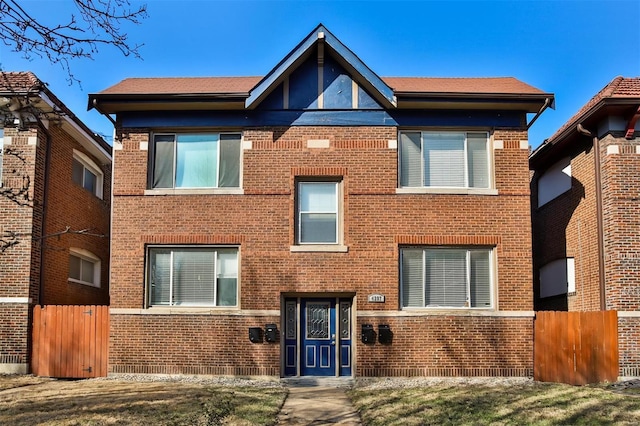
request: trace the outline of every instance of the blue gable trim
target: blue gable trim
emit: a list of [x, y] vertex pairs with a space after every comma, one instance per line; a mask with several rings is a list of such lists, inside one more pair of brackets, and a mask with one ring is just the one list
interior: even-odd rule
[[181, 129], [211, 127], [240, 129], [244, 128], [274, 126], [385, 126], [410, 127], [458, 127], [462, 128], [475, 127], [492, 127], [521, 128], [525, 114], [515, 111], [452, 111], [396, 110], [392, 111], [374, 110], [355, 110], [341, 111], [335, 110], [291, 111], [287, 110], [271, 111], [219, 111], [122, 113], [117, 116], [124, 128]]
[[315, 50], [311, 49], [319, 43], [324, 43], [336, 54], [338, 62], [383, 105], [388, 108], [396, 107], [396, 100], [392, 89], [360, 60], [357, 56], [344, 45], [323, 26], [321, 24], [311, 33], [253, 88], [245, 103], [246, 108], [254, 108], [289, 74], [309, 57]]

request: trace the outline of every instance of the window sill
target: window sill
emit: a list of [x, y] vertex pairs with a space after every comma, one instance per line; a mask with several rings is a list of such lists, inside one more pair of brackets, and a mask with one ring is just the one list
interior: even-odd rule
[[69, 277], [68, 282], [84, 285], [89, 287], [100, 288], [100, 284], [96, 284], [88, 282], [75, 279]]
[[410, 187], [412, 188], [405, 187], [403, 188], [396, 188], [396, 194], [440, 194], [463, 195], [488, 195], [493, 196], [498, 195], [498, 189], [487, 189], [465, 188], [444, 188]]
[[306, 245], [298, 245], [290, 246], [290, 252], [333, 252], [344, 253], [348, 252], [348, 246], [336, 244], [331, 245], [327, 244], [310, 244]]
[[167, 188], [165, 189], [148, 189], [144, 191], [144, 195], [153, 196], [182, 195], [243, 195], [245, 191], [241, 188], [209, 188], [177, 189]]

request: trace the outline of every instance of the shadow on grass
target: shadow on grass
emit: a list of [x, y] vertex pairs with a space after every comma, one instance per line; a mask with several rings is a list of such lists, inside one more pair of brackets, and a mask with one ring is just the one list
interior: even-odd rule
[[278, 388], [235, 388], [174, 383], [141, 383], [110, 381], [78, 381], [74, 382], [52, 382], [36, 386], [5, 391], [0, 396], [0, 424], [25, 425], [37, 424], [42, 425], [97, 425], [108, 424], [147, 425], [214, 425], [230, 419], [237, 424], [275, 424], [278, 411], [286, 391]]
[[640, 399], [630, 398], [596, 387], [575, 387], [567, 385], [549, 384], [535, 384], [530, 386], [504, 387], [494, 387], [465, 385], [449, 387], [439, 386], [421, 388], [376, 390], [358, 389], [350, 391], [350, 396], [366, 425], [474, 424], [479, 425], [488, 424], [494, 425], [507, 424], [570, 424], [574, 425], [589, 424], [605, 425], [610, 424], [640, 424]]

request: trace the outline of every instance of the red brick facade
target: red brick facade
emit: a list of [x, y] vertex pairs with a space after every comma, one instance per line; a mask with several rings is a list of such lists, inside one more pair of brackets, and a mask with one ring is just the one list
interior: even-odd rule
[[[640, 104], [640, 79], [617, 77], [589, 102], [532, 156], [531, 165], [534, 172], [532, 182], [532, 206], [534, 253], [534, 276], [537, 309], [552, 310], [589, 311], [604, 309], [618, 311], [620, 366], [620, 376], [639, 376], [640, 331], [640, 285], [640, 208], [637, 201], [640, 190], [640, 137], [633, 117]], [[539, 270], [550, 261], [565, 257], [575, 257], [575, 292], [550, 298], [539, 299]], [[538, 180], [550, 166], [565, 157], [571, 158], [572, 189], [536, 209]], [[596, 189], [596, 167], [600, 169], [602, 194], [603, 249], [601, 254], [598, 246], [598, 237]], [[600, 162], [598, 167], [594, 158], [593, 136], [599, 146]], [[599, 259], [602, 255], [604, 289], [600, 288], [599, 271]], [[589, 135], [580, 134], [575, 128], [578, 123], [593, 133]], [[613, 108], [608, 102], [615, 102], [619, 105]], [[600, 299], [603, 292], [606, 300]]]
[[[108, 287], [110, 191], [111, 164], [93, 155], [86, 147], [98, 142], [85, 138], [81, 143], [69, 133], [68, 123], [63, 120], [52, 120], [44, 127], [34, 123], [25, 130], [7, 126], [3, 130], [2, 190], [14, 192], [24, 187], [28, 188], [28, 201], [21, 195], [18, 199], [24, 206], [12, 201], [5, 195], [0, 195], [0, 234], [6, 237], [13, 233], [19, 233], [15, 243], [0, 253], [0, 372], [28, 372], [31, 341], [31, 311], [34, 304], [109, 304]], [[69, 282], [69, 250], [72, 246], [92, 252], [101, 259], [101, 288]], [[100, 199], [72, 181], [72, 162], [74, 149], [92, 159], [104, 175], [103, 183], [104, 199]], [[89, 233], [104, 236], [98, 237], [63, 232], [68, 228], [72, 231], [88, 230]]]
[[[398, 151], [388, 143], [397, 140], [398, 127], [294, 127], [266, 129], [244, 129], [243, 139], [252, 146], [243, 151], [243, 195], [145, 195], [150, 129], [126, 129], [121, 149], [115, 149], [114, 201], [113, 208], [110, 372], [120, 372], [282, 375], [280, 344], [253, 345], [247, 338], [247, 327], [275, 323], [282, 327], [281, 306], [283, 295], [299, 296], [324, 294], [353, 297], [356, 321], [354, 333], [356, 375], [531, 375], [533, 330], [529, 217], [528, 150], [519, 142], [527, 139], [526, 131], [493, 131], [492, 141], [501, 141], [492, 152], [497, 195], [396, 194]], [[494, 246], [497, 260], [496, 309], [477, 313], [451, 311], [416, 314], [403, 312], [399, 307], [399, 246], [416, 245]], [[167, 244], [235, 244], [241, 248], [240, 301], [238, 310], [173, 308], [172, 314], [145, 307], [145, 248], [147, 244]], [[339, 176], [343, 181], [344, 241], [347, 253], [300, 253], [289, 250], [294, 243], [295, 181], [298, 176]], [[360, 325], [390, 324], [394, 337], [393, 345], [364, 345], [359, 342]], [[329, 148], [306, 148], [309, 140], [329, 139]], [[385, 303], [368, 303], [369, 294], [384, 294]]]

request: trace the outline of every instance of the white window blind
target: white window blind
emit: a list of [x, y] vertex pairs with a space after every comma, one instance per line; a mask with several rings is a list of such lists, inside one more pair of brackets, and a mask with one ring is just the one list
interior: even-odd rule
[[437, 248], [402, 248], [401, 253], [401, 282], [402, 306], [408, 308], [422, 307], [441, 308], [492, 308], [492, 295], [491, 249]]
[[400, 174], [399, 179], [401, 187], [465, 188], [489, 188], [491, 184], [488, 142], [488, 134], [484, 132], [400, 132]]
[[238, 253], [237, 248], [150, 248], [149, 253], [149, 269], [148, 288], [150, 305], [215, 306], [237, 306]]
[[324, 244], [334, 244], [338, 242], [338, 182], [300, 182], [298, 187], [299, 189], [298, 223], [299, 227], [298, 232], [298, 237], [299, 243]]

